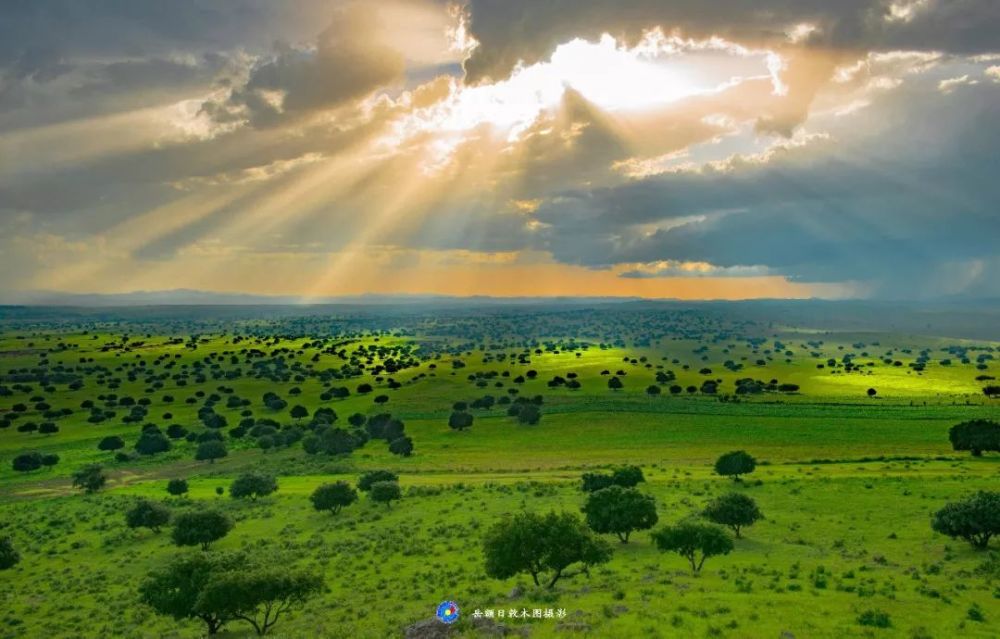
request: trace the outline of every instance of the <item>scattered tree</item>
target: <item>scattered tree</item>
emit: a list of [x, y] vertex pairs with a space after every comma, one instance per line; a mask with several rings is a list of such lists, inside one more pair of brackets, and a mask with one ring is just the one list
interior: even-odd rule
[[461, 431], [471, 427], [473, 420], [473, 415], [463, 411], [457, 411], [457, 410], [451, 414], [449, 420], [449, 427], [455, 430]]
[[600, 473], [584, 473], [582, 476], [582, 490], [585, 492], [594, 492], [614, 485], [613, 476]]
[[639, 530], [647, 530], [657, 523], [658, 519], [654, 499], [633, 488], [625, 488], [616, 485], [591, 493], [583, 509], [588, 526], [595, 532], [603, 534], [615, 534], [622, 543], [627, 543], [632, 532]]
[[185, 479], [175, 478], [168, 481], [167, 488], [168, 493], [173, 496], [181, 496], [187, 493], [189, 489], [188, 483]]
[[411, 438], [407, 436], [402, 436], [391, 441], [389, 445], [389, 450], [391, 453], [407, 457], [411, 455], [414, 448], [413, 443]]
[[20, 562], [20, 555], [14, 547], [12, 540], [8, 537], [0, 537], [0, 570], [6, 570], [11, 568]]
[[228, 553], [192, 553], [174, 558], [167, 566], [150, 574], [139, 588], [141, 601], [160, 614], [171, 616], [176, 620], [189, 619], [199, 619], [205, 623], [209, 635], [217, 634], [230, 619], [225, 613], [199, 606], [199, 599], [206, 585], [215, 573], [243, 568], [246, 562], [242, 554]]
[[228, 455], [228, 451], [225, 445], [222, 441], [214, 440], [200, 442], [196, 450], [195, 457], [196, 461], [209, 461], [213, 465], [216, 459], [224, 458]]
[[212, 611], [221, 618], [238, 619], [248, 622], [260, 637], [265, 635], [277, 622], [282, 615], [322, 590], [324, 582], [319, 574], [279, 567], [275, 568], [252, 568], [248, 570], [231, 570], [211, 576], [198, 597], [196, 605], [198, 609]]
[[278, 486], [274, 476], [262, 472], [252, 471], [238, 476], [232, 483], [229, 490], [230, 496], [235, 499], [247, 498], [248, 496], [253, 502], [259, 497], [268, 496], [277, 490]]
[[369, 496], [374, 502], [384, 503], [388, 509], [392, 501], [401, 499], [401, 491], [398, 483], [394, 481], [379, 481], [372, 484], [370, 489]]
[[533, 404], [522, 404], [516, 415], [519, 423], [523, 425], [535, 425], [540, 421], [541, 415], [539, 407]]
[[147, 430], [141, 434], [135, 445], [135, 450], [142, 455], [152, 455], [170, 450], [171, 446], [169, 439], [157, 430]]
[[162, 526], [164, 526], [169, 522], [171, 514], [169, 509], [160, 503], [151, 500], [143, 499], [138, 502], [126, 512], [126, 525], [130, 528], [148, 528], [155, 533], [159, 533]]
[[688, 559], [694, 574], [699, 573], [706, 559], [712, 556], [728, 554], [733, 548], [733, 542], [723, 529], [714, 525], [689, 522], [663, 528], [653, 533], [653, 538], [659, 550], [666, 552], [674, 552]]
[[351, 504], [358, 500], [357, 492], [346, 482], [342, 481], [321, 485], [315, 489], [310, 498], [313, 505], [316, 510], [325, 511], [329, 511], [333, 514], [337, 514], [342, 508]]
[[208, 550], [210, 544], [226, 536], [233, 526], [232, 521], [223, 513], [213, 510], [202, 510], [183, 513], [175, 517], [172, 539], [177, 546], [201, 546], [202, 550]]
[[12, 461], [13, 470], [21, 472], [29, 472], [41, 468], [42, 464], [42, 454], [37, 452], [28, 452], [16, 456]]
[[125, 447], [125, 442], [121, 437], [117, 436], [106, 436], [98, 443], [98, 449], [102, 451], [115, 451]]
[[734, 451], [725, 454], [719, 457], [714, 466], [715, 472], [722, 476], [732, 477], [738, 481], [741, 475], [752, 473], [756, 467], [756, 459], [744, 451]]
[[626, 488], [630, 488], [635, 486], [640, 483], [645, 482], [644, 474], [641, 468], [633, 465], [624, 466], [614, 470], [612, 474], [612, 480], [614, 484]]
[[398, 475], [388, 470], [374, 470], [363, 473], [360, 477], [357, 485], [358, 489], [364, 492], [368, 492], [375, 483], [380, 482], [398, 482]]
[[80, 488], [89, 494], [97, 491], [105, 485], [107, 479], [101, 466], [96, 464], [91, 464], [84, 467], [72, 474], [72, 483], [73, 487]]
[[955, 451], [970, 451], [973, 456], [980, 457], [984, 451], [991, 451], [1000, 452], [1000, 423], [985, 419], [976, 419], [953, 425], [949, 431], [949, 438]]
[[932, 529], [953, 538], [960, 538], [968, 542], [978, 549], [986, 549], [992, 536], [996, 535], [1000, 536], [1000, 492], [979, 491], [967, 499], [957, 502], [950, 503], [934, 514], [932, 521]]
[[706, 518], [715, 523], [729, 527], [734, 533], [737, 538], [741, 538], [741, 528], [752, 525], [763, 516], [756, 503], [751, 497], [740, 493], [728, 493], [715, 499], [708, 504], [703, 514]]
[[486, 533], [483, 543], [485, 570], [488, 576], [497, 579], [506, 579], [520, 573], [530, 574], [535, 584], [540, 585], [540, 576], [549, 572], [545, 587], [552, 588], [572, 564], [581, 563], [585, 572], [590, 566], [605, 563], [610, 560], [612, 553], [611, 545], [594, 535], [573, 513], [551, 513], [544, 515], [524, 512], [507, 517], [493, 525]]

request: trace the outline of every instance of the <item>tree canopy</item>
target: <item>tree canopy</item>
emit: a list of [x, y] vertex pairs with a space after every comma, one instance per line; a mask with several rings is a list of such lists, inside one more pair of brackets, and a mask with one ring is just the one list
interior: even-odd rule
[[625, 488], [616, 485], [591, 493], [583, 509], [588, 526], [595, 532], [603, 534], [615, 534], [622, 543], [627, 543], [632, 532], [652, 528], [658, 521], [654, 499], [634, 488]]
[[130, 528], [148, 528], [156, 533], [169, 522], [171, 515], [169, 508], [157, 502], [146, 499], [142, 499], [126, 511], [126, 525]]
[[375, 483], [383, 481], [396, 482], [399, 478], [397, 474], [387, 470], [374, 470], [363, 473], [360, 477], [357, 485], [358, 489], [364, 492], [368, 492]]
[[310, 498], [315, 510], [326, 511], [336, 514], [344, 507], [350, 505], [358, 500], [357, 492], [346, 482], [342, 481], [325, 484], [318, 486], [312, 494]]
[[369, 491], [369, 496], [373, 501], [385, 504], [387, 508], [391, 506], [392, 501], [400, 500], [402, 496], [399, 485], [396, 481], [379, 481], [372, 484]]
[[74, 473], [72, 477], [73, 482], [73, 486], [84, 490], [87, 494], [96, 492], [105, 485], [107, 479], [101, 466], [96, 464], [92, 464], [83, 467]]
[[719, 457], [714, 466], [715, 472], [722, 476], [730, 476], [737, 480], [739, 479], [741, 475], [752, 473], [755, 469], [757, 463], [755, 458], [744, 451], [740, 450], [727, 453]]
[[266, 473], [255, 471], [251, 471], [238, 476], [232, 483], [229, 490], [231, 497], [235, 499], [248, 498], [252, 500], [269, 495], [276, 491], [278, 487], [275, 477]]
[[734, 533], [737, 538], [741, 538], [741, 528], [750, 526], [763, 517], [755, 501], [750, 497], [741, 493], [728, 493], [713, 500], [707, 505], [703, 513], [706, 518], [715, 523], [729, 527]]
[[12, 541], [9, 537], [0, 537], [0, 570], [6, 570], [11, 568], [20, 562], [20, 555], [15, 548]]
[[979, 491], [966, 499], [948, 504], [934, 514], [931, 525], [934, 530], [953, 538], [960, 538], [968, 542], [977, 549], [986, 549], [992, 536], [1000, 536], [1000, 492]]
[[659, 550], [666, 552], [674, 552], [688, 559], [693, 573], [699, 573], [707, 558], [713, 556], [729, 554], [733, 548], [733, 542], [723, 529], [716, 525], [691, 522], [683, 522], [675, 526], [667, 526], [653, 533], [653, 538]]
[[239, 570], [231, 570], [212, 575], [202, 589], [196, 601], [196, 610], [210, 611], [221, 618], [240, 619], [250, 624], [259, 636], [265, 635], [279, 620], [281, 616], [321, 591], [324, 586], [321, 576], [312, 572], [282, 567], [256, 568], [252, 567]]
[[483, 545], [486, 574], [497, 579], [506, 579], [520, 573], [530, 574], [535, 584], [540, 586], [540, 577], [547, 573], [546, 586], [551, 589], [571, 565], [581, 563], [585, 571], [590, 566], [605, 563], [611, 559], [612, 551], [610, 544], [594, 535], [577, 516], [571, 513], [550, 513], [546, 515], [523, 512], [503, 519], [492, 526], [485, 535]]
[[174, 518], [174, 527], [172, 533], [172, 541], [179, 546], [199, 546], [206, 551], [211, 543], [226, 536], [233, 526], [232, 521], [223, 513], [213, 510], [202, 510], [183, 513]]
[[988, 451], [1000, 452], [1000, 423], [992, 420], [982, 419], [975, 419], [956, 424], [949, 429], [949, 438], [954, 450], [959, 451], [971, 451], [972, 455], [977, 457]]
[[209, 440], [199, 443], [195, 455], [195, 459], [199, 461], [208, 461], [213, 464], [216, 459], [224, 458], [228, 455], [228, 451], [225, 445], [222, 441], [214, 440]]

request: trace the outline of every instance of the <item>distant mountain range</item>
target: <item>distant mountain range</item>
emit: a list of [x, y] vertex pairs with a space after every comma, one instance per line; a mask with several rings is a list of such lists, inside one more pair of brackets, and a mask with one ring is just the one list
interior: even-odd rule
[[235, 293], [221, 293], [189, 289], [175, 289], [159, 291], [140, 291], [112, 294], [82, 294], [46, 291], [0, 292], [0, 305], [102, 307], [175, 305], [180, 306], [207, 305], [217, 306], [302, 305], [389, 305], [412, 304], [443, 305], [457, 304], [468, 305], [513, 305], [564, 302], [574, 304], [607, 304], [640, 301], [639, 297], [504, 297], [474, 296], [464, 297], [426, 294], [369, 294], [353, 296], [304, 297], [296, 296], [276, 296]]

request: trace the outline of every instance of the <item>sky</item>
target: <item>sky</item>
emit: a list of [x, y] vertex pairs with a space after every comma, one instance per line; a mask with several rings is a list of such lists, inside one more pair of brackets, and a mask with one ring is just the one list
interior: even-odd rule
[[99, 293], [182, 289], [312, 297], [374, 293], [517, 296], [634, 296], [689, 299], [824, 298], [909, 299], [1000, 296], [1000, 3], [992, 0], [515, 0], [349, 2], [340, 0], [5, 0], [0, 3], [0, 299], [28, 291]]

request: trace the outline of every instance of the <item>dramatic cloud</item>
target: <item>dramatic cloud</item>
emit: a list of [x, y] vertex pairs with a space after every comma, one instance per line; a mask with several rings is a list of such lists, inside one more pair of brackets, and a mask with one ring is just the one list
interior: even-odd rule
[[[340, 106], [346, 102], [367, 96], [377, 89], [401, 80], [404, 72], [404, 55], [386, 44], [384, 34], [380, 33], [377, 14], [374, 8], [357, 5], [337, 12], [328, 27], [319, 36], [314, 49], [300, 49], [289, 46], [281, 46], [276, 54], [257, 63], [251, 68], [245, 85], [232, 91], [229, 102], [235, 108], [245, 107], [252, 122], [260, 124], [276, 124], [285, 116], [298, 117]], [[230, 119], [234, 114], [215, 104], [212, 113]]]
[[371, 291], [519, 294], [609, 294], [696, 297], [1000, 294], [1000, 216], [995, 154], [1000, 145], [1000, 5], [990, 0], [780, 0], [662, 1], [388, 0], [384, 2], [240, 0], [112, 3], [95, 0], [7, 2], [0, 30], [0, 289], [106, 290], [180, 288], [322, 295]]

